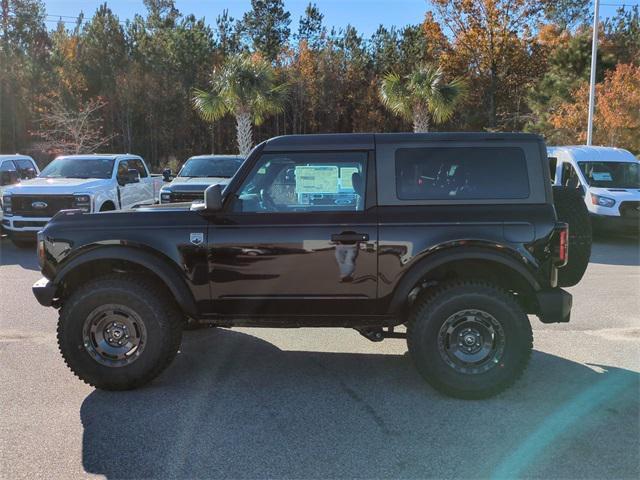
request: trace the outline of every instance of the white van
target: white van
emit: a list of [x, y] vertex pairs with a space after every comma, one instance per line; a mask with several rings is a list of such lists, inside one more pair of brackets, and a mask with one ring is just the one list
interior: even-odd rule
[[603, 229], [640, 231], [640, 162], [633, 154], [626, 150], [612, 147], [588, 146], [561, 146], [547, 148], [550, 164], [552, 179], [555, 185], [574, 187], [581, 190], [594, 225]]

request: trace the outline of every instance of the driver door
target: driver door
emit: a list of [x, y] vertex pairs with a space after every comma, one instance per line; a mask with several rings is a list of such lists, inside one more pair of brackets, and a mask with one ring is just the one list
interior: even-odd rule
[[333, 323], [342, 315], [373, 313], [377, 294], [377, 220], [373, 201], [367, 209], [367, 183], [374, 184], [367, 151], [310, 153], [300, 152], [263, 154], [234, 196], [226, 201], [224, 211], [215, 217], [209, 228], [209, 243], [210, 281], [214, 313], [255, 316], [275, 315], [330, 316]]

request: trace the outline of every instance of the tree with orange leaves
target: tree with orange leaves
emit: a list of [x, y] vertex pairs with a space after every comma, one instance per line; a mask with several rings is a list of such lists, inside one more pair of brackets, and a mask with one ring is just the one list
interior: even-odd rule
[[[607, 72], [604, 81], [596, 86], [596, 106], [594, 122], [594, 143], [612, 146], [623, 147], [635, 152], [640, 152], [640, 67], [632, 64], [618, 64], [615, 70]], [[585, 80], [574, 91], [572, 101], [562, 104], [550, 118], [551, 124], [555, 130], [551, 136], [551, 141], [563, 143], [582, 143], [586, 142], [587, 112], [589, 85]]]

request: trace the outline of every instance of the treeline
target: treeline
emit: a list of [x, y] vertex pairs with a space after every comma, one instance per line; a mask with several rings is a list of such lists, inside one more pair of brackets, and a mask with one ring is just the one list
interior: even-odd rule
[[[53, 30], [46, 27], [51, 21], [41, 0], [1, 0], [0, 83], [0, 153], [26, 151], [42, 158], [58, 154], [70, 142], [90, 137], [101, 144], [99, 149], [140, 153], [156, 166], [202, 152], [237, 152], [235, 119], [230, 116], [207, 124], [193, 107], [194, 89], [207, 89], [213, 69], [230, 57], [244, 52], [272, 64], [279, 82], [288, 85], [285, 108], [255, 128], [253, 140], [260, 141], [271, 136], [295, 133], [380, 131], [411, 131], [411, 122], [390, 112], [380, 103], [380, 81], [391, 71], [404, 76], [425, 64], [440, 66], [447, 78], [464, 78], [469, 90], [451, 119], [435, 128], [439, 130], [526, 130], [542, 133], [552, 142], [583, 142], [586, 125], [586, 91], [589, 74], [591, 31], [587, 0], [550, 1], [530, 0], [433, 0], [423, 18], [416, 19], [416, 24], [400, 28], [382, 26], [368, 39], [351, 26], [339, 29], [326, 26], [320, 8], [310, 3], [301, 19], [292, 19], [283, 0], [251, 0], [252, 9], [236, 20], [223, 11], [212, 24], [177, 10], [173, 0], [145, 0], [146, 14], [121, 20], [104, 4], [90, 18], [62, 19]], [[623, 9], [602, 23], [598, 61], [599, 100], [595, 128], [595, 142], [620, 146], [640, 151], [640, 15], [637, 7]], [[82, 132], [90, 121], [90, 136]], [[57, 143], [58, 133], [67, 139]]]

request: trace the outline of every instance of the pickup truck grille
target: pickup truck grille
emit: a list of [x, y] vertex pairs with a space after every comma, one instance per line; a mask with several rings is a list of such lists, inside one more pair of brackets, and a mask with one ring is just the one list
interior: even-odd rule
[[[37, 195], [12, 195], [12, 209], [14, 215], [29, 217], [51, 217], [61, 210], [73, 208], [73, 196], [61, 195], [49, 195], [45, 196]], [[45, 204], [37, 209], [38, 203]]]
[[620, 206], [619, 209], [621, 216], [629, 218], [640, 218], [640, 201], [623, 201]]
[[171, 193], [171, 202], [191, 202], [195, 200], [204, 200], [204, 191], [188, 191], [182, 192], [178, 191], [178, 192], [175, 191]]

